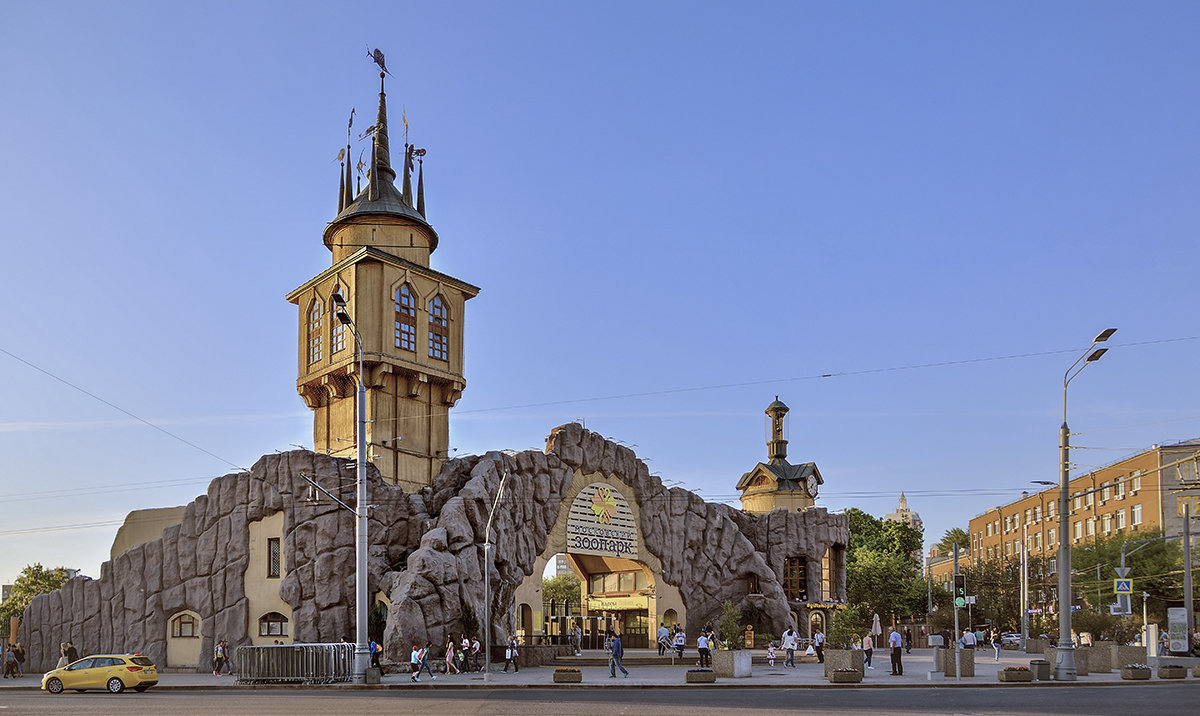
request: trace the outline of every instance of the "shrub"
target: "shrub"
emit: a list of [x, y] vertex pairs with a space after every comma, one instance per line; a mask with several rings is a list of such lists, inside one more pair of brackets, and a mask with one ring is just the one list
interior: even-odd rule
[[1005, 667], [1003, 671], [1010, 672], [1026, 672], [1030, 669], [1026, 666], [1011, 666], [1009, 667]]
[[557, 667], [554, 672], [563, 673], [577, 673], [581, 670], [577, 668], [568, 667]]

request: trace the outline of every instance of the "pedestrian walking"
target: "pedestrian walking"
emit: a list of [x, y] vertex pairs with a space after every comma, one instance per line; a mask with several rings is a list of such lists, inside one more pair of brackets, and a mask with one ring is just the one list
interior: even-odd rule
[[673, 644], [677, 654], [678, 659], [682, 660], [686, 644], [686, 635], [681, 628], [676, 627], [676, 630], [673, 639]]
[[995, 652], [995, 662], [999, 662], [999, 657], [1002, 644], [1002, 638], [1000, 632], [997, 630], [993, 629], [991, 633], [991, 643]]
[[21, 644], [17, 643], [14, 648], [14, 652], [17, 662], [18, 677], [23, 676], [23, 665], [25, 661], [25, 652]]
[[973, 650], [977, 644], [976, 636], [972, 631], [965, 628], [959, 640], [959, 646], [965, 650]]
[[77, 650], [74, 646], [72, 642], [68, 641], [66, 644], [66, 655], [69, 663], [73, 663], [80, 658]]
[[657, 631], [658, 654], [660, 657], [664, 656], [667, 649], [670, 648], [670, 636], [669, 631], [665, 622], [663, 622]]
[[913, 643], [913, 635], [911, 629], [906, 627], [904, 635], [905, 639], [905, 653], [910, 654], [912, 649]]
[[455, 674], [461, 673], [455, 661], [455, 643], [452, 637], [448, 639], [446, 647], [446, 654], [445, 661], [446, 667], [445, 672], [448, 676], [452, 669]]
[[776, 647], [773, 641], [768, 644], [766, 655], [769, 666], [775, 667], [776, 651]]
[[797, 635], [793, 628], [789, 626], [782, 636], [782, 646], [787, 656], [784, 666], [795, 668], [794, 656], [797, 645]]
[[814, 646], [819, 663], [824, 663], [824, 653], [825, 637], [822, 630], [818, 627], [817, 627], [813, 638]]
[[420, 650], [418, 655], [419, 659], [419, 666], [417, 672], [418, 678], [424, 672], [428, 673], [432, 680], [436, 680], [436, 676], [432, 670], [428, 660], [432, 650], [432, 642], [428, 641]]
[[413, 682], [419, 682], [420, 680], [419, 676], [421, 668], [421, 651], [416, 644], [413, 644], [410, 656], [410, 669], [411, 673], [410, 680]]
[[575, 644], [576, 656], [582, 656], [582, 642], [583, 632], [581, 624], [578, 621], [575, 626], [574, 635], [575, 633]]
[[903, 675], [902, 656], [902, 650], [903, 640], [899, 632], [893, 627], [889, 627], [889, 631], [888, 640], [891, 651], [891, 659], [892, 675]]
[[616, 670], [619, 669], [627, 679], [629, 673], [626, 668], [622, 665], [621, 660], [623, 656], [623, 648], [621, 643], [619, 634], [609, 631], [608, 636], [611, 641], [612, 651], [611, 651], [609, 664], [610, 670], [610, 678], [616, 678]]
[[473, 636], [471, 642], [471, 647], [470, 652], [473, 658], [473, 670], [478, 672], [483, 670], [480, 660], [482, 655], [482, 650], [481, 643], [478, 636]]
[[507, 673], [510, 662], [514, 668], [514, 673], [519, 673], [519, 667], [517, 661], [519, 655], [518, 650], [518, 643], [515, 636], [510, 636], [507, 644], [505, 653], [506, 659], [503, 671]]
[[3, 662], [3, 678], [7, 679], [11, 677], [15, 679], [17, 676], [16, 659], [12, 645], [3, 645], [1, 657]]
[[213, 652], [213, 675], [218, 677], [221, 676], [221, 671], [224, 665], [224, 650], [221, 641], [217, 641], [214, 645]]
[[866, 669], [873, 669], [872, 662], [872, 657], [874, 649], [874, 643], [872, 635], [868, 633], [862, 639], [861, 645], [864, 655], [864, 664]]

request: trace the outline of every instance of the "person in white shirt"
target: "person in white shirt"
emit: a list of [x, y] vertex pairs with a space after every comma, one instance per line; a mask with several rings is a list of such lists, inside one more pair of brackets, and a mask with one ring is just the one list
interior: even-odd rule
[[962, 649], [974, 650], [978, 642], [974, 633], [969, 630], [964, 630], [962, 636], [959, 640], [959, 644]]
[[821, 628], [816, 628], [813, 640], [816, 653], [819, 663], [824, 663], [824, 651], [825, 637]]
[[794, 655], [797, 644], [797, 635], [790, 626], [784, 633], [782, 637], [782, 646], [787, 655], [784, 666], [795, 668]]
[[697, 649], [699, 656], [698, 666], [702, 667], [711, 667], [711, 658], [708, 638], [705, 632], [701, 632], [697, 639]]
[[903, 639], [898, 631], [893, 627], [889, 627], [889, 632], [888, 641], [891, 652], [891, 659], [892, 675], [903, 675], [902, 657]]
[[686, 642], [686, 636], [682, 629], [678, 629], [678, 626], [673, 639], [673, 645], [677, 653], [678, 658], [682, 660]]

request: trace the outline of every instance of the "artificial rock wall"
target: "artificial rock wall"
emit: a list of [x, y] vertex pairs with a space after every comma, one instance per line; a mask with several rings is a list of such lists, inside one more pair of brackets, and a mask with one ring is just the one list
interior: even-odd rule
[[[640, 508], [641, 547], [661, 560], [663, 581], [678, 587], [687, 607], [688, 632], [719, 616], [721, 602], [754, 603], [769, 626], [781, 633], [791, 615], [778, 576], [786, 556], [806, 556], [818, 562], [829, 546], [846, 546], [848, 531], [846, 519], [819, 509], [751, 516], [727, 505], [708, 503], [686, 489], [665, 487], [630, 450], [572, 423], [552, 430], [545, 452], [494, 453], [451, 460], [429, 486], [412, 495], [382, 482], [372, 467], [368, 473], [369, 527], [368, 592], [385, 591], [391, 600], [384, 640], [387, 656], [400, 660], [411, 643], [443, 643], [449, 633], [459, 634], [464, 604], [482, 620], [484, 596], [484, 536], [491, 499], [505, 477], [505, 495], [492, 522], [492, 638], [504, 639], [514, 624], [514, 591], [534, 570], [573, 482], [602, 475], [625, 484], [624, 494]], [[19, 638], [31, 649], [31, 669], [52, 669], [60, 642], [72, 640], [81, 653], [140, 651], [165, 664], [168, 619], [187, 608], [202, 616], [202, 654], [210, 654], [213, 639], [228, 639], [233, 646], [246, 644], [259, 615], [249, 614], [243, 583], [248, 565], [248, 523], [283, 511], [286, 574], [280, 582], [280, 597], [292, 607], [291, 634], [296, 642], [334, 641], [353, 635], [354, 529], [352, 514], [326, 498], [311, 502], [303, 472], [348, 504], [353, 502], [353, 468], [345, 461], [302, 450], [262, 457], [250, 471], [216, 478], [205, 495], [188, 504], [181, 524], [165, 529], [162, 538], [137, 546], [102, 566], [100, 579], [76, 578], [56, 592], [36, 598], [26, 611]], [[844, 573], [834, 576], [834, 591], [844, 599]], [[761, 594], [748, 595], [752, 575]]]

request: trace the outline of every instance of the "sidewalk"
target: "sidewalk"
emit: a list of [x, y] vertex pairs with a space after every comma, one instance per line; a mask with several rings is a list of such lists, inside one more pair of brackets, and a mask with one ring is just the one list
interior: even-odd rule
[[[627, 662], [657, 655], [654, 649], [632, 649], [625, 652], [629, 677], [610, 678], [607, 666], [582, 666], [582, 684], [553, 684], [553, 666], [527, 667], [518, 672], [503, 673], [501, 665], [493, 664], [490, 682], [485, 682], [483, 674], [440, 675], [432, 681], [426, 674], [419, 683], [412, 682], [408, 674], [386, 673], [382, 685], [362, 687], [345, 684], [318, 686], [287, 685], [279, 686], [238, 686], [236, 678], [229, 676], [214, 677], [209, 673], [162, 673], [157, 689], [306, 688], [482, 689], [487, 688], [644, 688], [648, 687], [711, 688], [807, 688], [984, 687], [1017, 688], [1033, 686], [1068, 687], [1074, 685], [1129, 685], [1139, 683], [1179, 683], [1157, 679], [1156, 675], [1148, 682], [1122, 681], [1119, 670], [1110, 673], [1081, 676], [1074, 682], [1034, 682], [1030, 684], [999, 683], [996, 673], [1007, 666], [1028, 666], [1030, 660], [1042, 657], [1018, 651], [1002, 651], [997, 663], [991, 650], [976, 651], [975, 677], [947, 678], [940, 672], [929, 674], [933, 667], [933, 649], [915, 649], [903, 659], [904, 675], [890, 676], [889, 654], [878, 649], [874, 656], [875, 669], [866, 671], [860, 684], [830, 684], [823, 674], [823, 664], [798, 663], [795, 668], [783, 668], [783, 658], [777, 658], [775, 667], [767, 666], [760, 650], [755, 650], [753, 676], [739, 679], [724, 678], [711, 685], [684, 684], [687, 668], [696, 668], [693, 661], [674, 666], [639, 666]], [[0, 681], [0, 689], [40, 689], [41, 674]], [[584, 658], [606, 658], [606, 653], [598, 651], [585, 651]], [[1185, 682], [1200, 683], [1189, 675]]]

